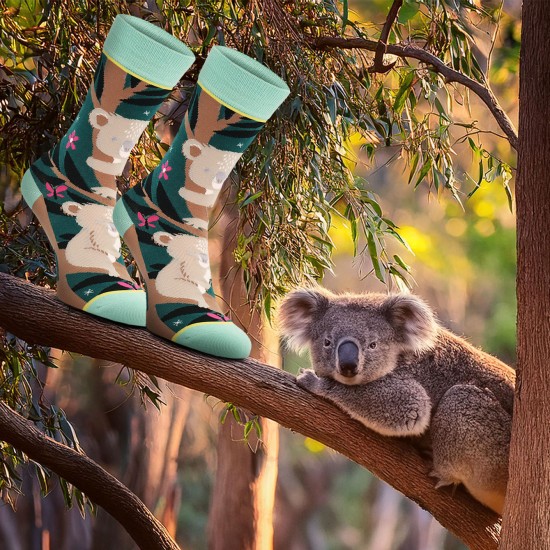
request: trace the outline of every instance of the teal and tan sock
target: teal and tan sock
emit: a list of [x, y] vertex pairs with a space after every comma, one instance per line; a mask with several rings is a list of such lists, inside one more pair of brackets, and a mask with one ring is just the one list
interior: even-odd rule
[[202, 69], [183, 124], [170, 148], [157, 168], [140, 184], [126, 192], [116, 206], [114, 216], [115, 224], [128, 245], [146, 282], [147, 294], [147, 328], [154, 333], [184, 346], [210, 354], [230, 358], [245, 358], [250, 352], [251, 344], [247, 336], [225, 316], [215, 297], [212, 286], [208, 250], [208, 216], [222, 186], [240, 157], [269, 118], [290, 92], [286, 84], [266, 67], [245, 55], [229, 48], [216, 46], [211, 51]]
[[39, 220], [56, 254], [58, 274], [57, 296], [68, 305], [111, 320], [132, 325], [145, 326], [146, 299], [144, 291], [138, 288], [128, 273], [120, 254], [120, 238], [113, 223], [112, 214], [116, 199], [116, 176], [121, 174], [132, 149], [151, 118], [172, 88], [194, 61], [194, 55], [186, 46], [163, 30], [141, 19], [126, 15], [118, 15], [110, 30], [91, 86], [81, 110], [67, 133], [56, 147], [36, 161], [24, 175], [21, 186], [24, 198]]

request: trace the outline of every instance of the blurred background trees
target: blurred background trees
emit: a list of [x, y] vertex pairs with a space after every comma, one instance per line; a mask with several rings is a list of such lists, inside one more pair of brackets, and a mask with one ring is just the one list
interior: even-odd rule
[[[242, 161], [212, 219], [212, 261], [217, 258], [223, 296], [258, 338], [257, 354], [293, 372], [308, 360], [280, 354], [268, 324], [277, 298], [295, 283], [320, 280], [331, 289], [361, 291], [410, 286], [433, 305], [445, 325], [513, 365], [515, 360], [514, 217], [509, 208], [515, 159], [507, 140], [485, 106], [466, 87], [448, 84], [431, 68], [406, 59], [384, 58], [395, 67], [387, 73], [368, 72], [374, 52], [315, 47], [319, 36], [346, 36], [377, 40], [392, 2], [381, 0], [287, 2], [274, 0], [258, 3], [240, 0], [117, 2], [0, 0], [0, 195], [2, 199], [0, 269], [53, 288], [56, 267], [44, 237], [20, 201], [18, 187], [21, 174], [40, 153], [52, 147], [68, 127], [86, 93], [105, 36], [116, 12], [128, 12], [155, 22], [190, 44], [199, 59], [140, 141], [119, 185], [122, 190], [138, 181], [161, 158], [181, 120], [199, 68], [213, 43], [232, 46], [267, 64], [289, 82], [292, 94]], [[356, 466], [314, 441], [283, 431], [277, 460], [276, 427], [265, 428], [260, 444], [253, 433], [245, 443], [243, 427], [216, 400], [139, 375], [123, 367], [33, 347], [3, 334], [0, 398], [66, 444], [82, 448], [140, 496], [185, 549], [207, 548], [207, 532], [217, 534], [227, 548], [269, 548], [270, 542], [257, 542], [262, 519], [253, 514], [238, 522], [238, 507], [264, 511], [274, 531], [274, 548], [284, 550], [327, 549], [453, 549], [462, 547], [428, 515]], [[519, 42], [519, 1], [405, 0], [388, 38], [390, 43], [412, 40], [476, 82], [490, 83], [509, 117], [516, 119]], [[127, 535], [101, 510], [82, 519], [76, 509], [87, 509], [82, 495], [35, 465], [14, 469], [25, 457], [1, 443], [3, 495], [16, 503], [16, 513], [6, 506], [0, 508], [0, 544], [9, 549], [134, 547]], [[223, 517], [237, 525], [242, 540], [227, 537]], [[273, 484], [277, 478], [276, 491], [250, 490], [253, 483]], [[64, 504], [72, 499], [77, 508], [65, 513]], [[220, 414], [226, 418], [219, 443]]]

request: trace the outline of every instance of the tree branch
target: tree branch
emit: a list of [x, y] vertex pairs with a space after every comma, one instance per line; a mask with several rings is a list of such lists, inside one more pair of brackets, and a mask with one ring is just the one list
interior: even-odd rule
[[[385, 52], [403, 58], [413, 58], [431, 66], [435, 71], [444, 76], [447, 82], [456, 82], [463, 85], [474, 92], [488, 107], [499, 126], [507, 137], [511, 146], [517, 150], [518, 142], [517, 132], [512, 122], [500, 105], [496, 97], [489, 86], [484, 85], [445, 64], [440, 58], [425, 50], [412, 44], [390, 44], [385, 46]], [[327, 37], [321, 37], [309, 42], [314, 49], [340, 48], [347, 49], [362, 49], [376, 52], [380, 42], [361, 38]]]
[[139, 498], [124, 485], [88, 457], [48, 437], [37, 429], [32, 422], [28, 421], [10, 408], [4, 403], [0, 401], [0, 439], [9, 443], [23, 452], [34, 461], [45, 466], [77, 487], [86, 494], [96, 503], [101, 506], [119, 522], [143, 550], [180, 550], [172, 539], [164, 527], [151, 513]]
[[[406, 439], [383, 437], [367, 429], [330, 403], [306, 392], [296, 385], [294, 376], [253, 360], [237, 361], [220, 359], [186, 350], [159, 338], [145, 330], [111, 323], [70, 308], [56, 299], [54, 293], [0, 272], [0, 326], [30, 343], [37, 343], [124, 364], [144, 372], [233, 403], [257, 414], [274, 420], [283, 426], [321, 442], [361, 465], [430, 512], [437, 520], [474, 550], [492, 550], [497, 548], [500, 526], [496, 515], [475, 501], [460, 488], [452, 496], [450, 491], [436, 491], [427, 475], [430, 466]], [[78, 479], [72, 478], [75, 485], [79, 486]]]
[[387, 42], [391, 28], [397, 17], [399, 10], [403, 4], [403, 0], [394, 0], [389, 12], [376, 47], [373, 66], [369, 68], [369, 72], [374, 73], [386, 73], [394, 67], [395, 62], [388, 65], [384, 64], [383, 56], [386, 52]]

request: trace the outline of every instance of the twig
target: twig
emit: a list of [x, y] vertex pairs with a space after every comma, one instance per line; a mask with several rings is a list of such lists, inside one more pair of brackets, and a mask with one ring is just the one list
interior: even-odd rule
[[375, 55], [373, 65], [367, 70], [372, 73], [386, 73], [394, 67], [396, 62], [391, 63], [385, 66], [383, 57], [386, 52], [388, 38], [393, 24], [403, 3], [403, 0], [394, 0], [383, 28], [375, 51]]

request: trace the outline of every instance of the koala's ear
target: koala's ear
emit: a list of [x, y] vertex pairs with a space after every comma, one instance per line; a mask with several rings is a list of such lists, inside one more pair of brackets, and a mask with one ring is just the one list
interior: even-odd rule
[[108, 112], [101, 108], [95, 108], [90, 112], [89, 119], [90, 123], [94, 128], [98, 129], [105, 126], [109, 123], [110, 115]]
[[174, 236], [167, 232], [160, 231], [153, 234], [153, 239], [155, 243], [161, 246], [168, 246], [168, 244], [172, 241], [173, 237]]
[[284, 298], [279, 307], [278, 314], [278, 326], [282, 337], [289, 348], [294, 350], [299, 351], [308, 346], [312, 340], [312, 333], [313, 325], [326, 311], [329, 305], [330, 293], [323, 289], [309, 289], [301, 288], [291, 292]]
[[194, 139], [190, 139], [185, 141], [182, 147], [182, 153], [187, 159], [192, 160], [198, 158], [201, 154], [204, 146], [198, 140]]
[[423, 300], [416, 296], [409, 294], [396, 294], [388, 298], [382, 305], [385, 314], [395, 331], [397, 341], [402, 345], [404, 350], [416, 352], [426, 351], [434, 346], [438, 325], [432, 310]]
[[69, 201], [62, 204], [62, 209], [65, 214], [72, 216], [76, 216], [81, 209], [82, 205], [76, 202], [72, 201]]

